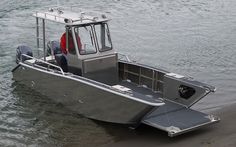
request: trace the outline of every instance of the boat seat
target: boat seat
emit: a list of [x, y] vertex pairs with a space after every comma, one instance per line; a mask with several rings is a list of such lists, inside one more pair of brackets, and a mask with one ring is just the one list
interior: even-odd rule
[[64, 55], [60, 54], [55, 54], [55, 59], [58, 65], [61, 67], [64, 72], [68, 72], [68, 67], [67, 60]]
[[54, 40], [55, 41], [48, 41], [47, 46], [47, 53], [48, 55], [52, 55], [53, 54], [54, 55], [63, 53], [61, 52], [60, 43], [59, 42]]

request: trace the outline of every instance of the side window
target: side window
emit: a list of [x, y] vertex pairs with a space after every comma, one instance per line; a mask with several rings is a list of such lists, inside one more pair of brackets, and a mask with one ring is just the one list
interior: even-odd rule
[[108, 25], [104, 23], [96, 25], [95, 26], [95, 30], [98, 43], [99, 52], [100, 51], [104, 51], [111, 50], [112, 48], [112, 44], [109, 30]]
[[75, 28], [75, 34], [76, 38], [79, 51], [79, 52], [81, 55], [90, 54], [96, 53], [96, 47], [94, 41], [94, 35], [92, 29], [92, 27], [90, 26], [83, 26], [85, 27], [81, 27]]

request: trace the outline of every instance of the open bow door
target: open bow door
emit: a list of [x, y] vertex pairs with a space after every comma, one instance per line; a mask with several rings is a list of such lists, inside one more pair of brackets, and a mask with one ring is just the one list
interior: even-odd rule
[[215, 88], [209, 85], [195, 81], [189, 78], [180, 75], [169, 73], [164, 76], [163, 98], [164, 98], [165, 105], [161, 107], [153, 109], [153, 111], [146, 115], [142, 122], [143, 123], [162, 130], [167, 131], [169, 136], [171, 137], [187, 132], [194, 130], [203, 126], [215, 123], [219, 121], [219, 118], [212, 115], [209, 115], [189, 108], [202, 98], [208, 94], [215, 91]]

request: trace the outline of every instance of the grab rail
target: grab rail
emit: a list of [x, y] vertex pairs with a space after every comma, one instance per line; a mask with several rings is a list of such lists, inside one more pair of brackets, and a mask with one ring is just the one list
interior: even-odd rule
[[[59, 16], [52, 14], [51, 14], [44, 12], [36, 12], [35, 17], [43, 17], [45, 19], [49, 18], [50, 16], [54, 18], [55, 22], [56, 21], [60, 19], [63, 19], [64, 22], [64, 19], [68, 19], [65, 17]], [[39, 15], [42, 14], [42, 16]]]
[[[47, 13], [48, 12], [36, 12], [34, 16], [38, 18], [47, 19], [49, 19], [53, 21], [61, 21], [61, 23], [73, 23], [78, 21], [82, 22], [86, 20], [92, 21], [93, 22], [97, 20], [98, 18], [99, 17], [94, 17], [85, 15], [84, 16], [85, 12], [80, 12], [80, 16], [77, 16], [79, 17], [75, 19], [68, 17], [64, 17], [59, 15]], [[63, 14], [64, 12], [60, 9], [56, 9], [58, 12], [58, 14]], [[54, 10], [55, 9], [51, 8], [50, 7], [49, 12], [54, 12]], [[69, 22], [65, 22], [65, 19], [69, 20], [67, 21]]]
[[[62, 74], [62, 75], [66, 75], [65, 74], [61, 67], [58, 66], [47, 62], [43, 60], [39, 59], [36, 58], [25, 54], [20, 55], [28, 58], [33, 59], [36, 61], [34, 62], [38, 61], [46, 64], [55, 68], [59, 69]], [[22, 58], [21, 57], [21, 59], [22, 59]], [[22, 63], [22, 60], [21, 61]], [[33, 62], [33, 64], [34, 64], [34, 63]]]

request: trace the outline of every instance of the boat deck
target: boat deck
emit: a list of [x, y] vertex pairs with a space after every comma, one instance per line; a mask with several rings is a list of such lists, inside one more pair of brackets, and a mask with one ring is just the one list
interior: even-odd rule
[[162, 95], [160, 93], [156, 93], [154, 92], [150, 89], [143, 86], [138, 85], [131, 82], [125, 81], [123, 81], [118, 84], [120, 85], [130, 89], [130, 94], [135, 97], [141, 99], [151, 101], [157, 101], [161, 100], [162, 102], [163, 98], [162, 100]]

